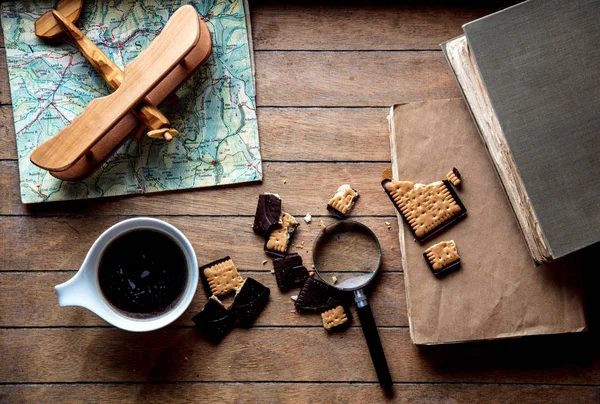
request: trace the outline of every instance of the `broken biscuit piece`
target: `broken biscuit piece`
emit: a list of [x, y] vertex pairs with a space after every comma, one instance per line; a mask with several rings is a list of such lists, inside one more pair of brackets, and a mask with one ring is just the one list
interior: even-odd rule
[[283, 212], [281, 216], [280, 224], [274, 227], [269, 236], [268, 240], [266, 241], [264, 250], [268, 255], [279, 257], [283, 257], [287, 251], [291, 234], [300, 225], [293, 216], [287, 213]]
[[343, 306], [339, 304], [339, 306], [324, 312], [321, 314], [324, 328], [329, 331], [340, 329], [349, 325], [349, 317], [346, 312]]
[[439, 181], [428, 184], [415, 184], [409, 181], [388, 180], [382, 181], [382, 186], [411, 230], [418, 241], [422, 241], [437, 231], [463, 217], [466, 213], [466, 209], [447, 180]]
[[339, 218], [344, 218], [352, 208], [354, 205], [356, 200], [359, 196], [358, 191], [354, 189], [348, 184], [344, 184], [339, 187], [336, 193], [333, 197], [328, 203], [327, 208], [330, 212]]
[[218, 296], [232, 292], [241, 287], [244, 281], [230, 257], [226, 257], [209, 263], [200, 268], [200, 273], [204, 276], [213, 295]]
[[456, 268], [460, 263], [460, 258], [454, 240], [449, 240], [438, 243], [431, 246], [425, 250], [424, 255], [430, 268], [434, 275], [438, 276], [447, 271]]
[[459, 171], [455, 168], [454, 168], [446, 174], [446, 177], [450, 183], [457, 187], [461, 184], [461, 175]]

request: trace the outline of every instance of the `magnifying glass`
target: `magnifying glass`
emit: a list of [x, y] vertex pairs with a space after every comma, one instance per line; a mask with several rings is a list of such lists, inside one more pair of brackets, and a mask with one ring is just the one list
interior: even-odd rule
[[381, 248], [378, 240], [374, 233], [366, 226], [353, 220], [343, 220], [324, 228], [315, 241], [313, 247], [313, 263], [315, 267], [315, 271], [322, 280], [334, 288], [347, 292], [353, 292], [358, 314], [363, 331], [378, 378], [381, 387], [387, 389], [392, 386], [392, 380], [372, 312], [362, 289], [375, 278], [380, 268], [382, 256]]

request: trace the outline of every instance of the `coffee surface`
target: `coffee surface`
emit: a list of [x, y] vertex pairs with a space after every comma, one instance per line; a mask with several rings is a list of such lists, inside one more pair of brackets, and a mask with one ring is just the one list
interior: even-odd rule
[[182, 294], [187, 278], [187, 265], [185, 255], [177, 243], [168, 236], [158, 231], [143, 229], [128, 232], [113, 240], [106, 248], [100, 260], [98, 276], [101, 291], [107, 300], [115, 307], [127, 315], [138, 318], [150, 317], [158, 315], [168, 310], [176, 304]]

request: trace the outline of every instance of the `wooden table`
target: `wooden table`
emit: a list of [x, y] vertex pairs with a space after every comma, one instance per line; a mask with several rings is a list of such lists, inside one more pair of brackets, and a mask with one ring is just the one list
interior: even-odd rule
[[[260, 2], [251, 5], [256, 65], [257, 99], [265, 182], [248, 186], [32, 206], [20, 203], [17, 165], [4, 49], [0, 49], [0, 232], [0, 401], [141, 400], [247, 401], [256, 402], [339, 401], [370, 402], [383, 400], [358, 323], [345, 332], [327, 336], [318, 315], [300, 315], [292, 312], [291, 294], [279, 292], [263, 253], [261, 240], [251, 232], [257, 194], [267, 191], [280, 193], [287, 211], [300, 217], [311, 212], [314, 222], [300, 225], [294, 244], [304, 242], [308, 247], [319, 230], [319, 222], [331, 223], [324, 204], [339, 184], [349, 182], [361, 191], [361, 199], [352, 214], [375, 230], [384, 248], [383, 274], [370, 299], [393, 376], [395, 399], [401, 401], [595, 402], [600, 402], [600, 356], [598, 333], [459, 345], [421, 349], [410, 343], [396, 216], [379, 184], [381, 172], [390, 165], [386, 118], [388, 106], [396, 102], [461, 96], [439, 49], [438, 43], [461, 34], [461, 24], [493, 11], [498, 5], [486, 9], [454, 6], [306, 4], [273, 4]], [[201, 263], [230, 254], [246, 276], [252, 276], [272, 288], [271, 302], [251, 330], [235, 330], [218, 345], [207, 343], [189, 320], [207, 299], [200, 288], [188, 312], [171, 327], [142, 335], [116, 330], [83, 308], [59, 308], [53, 286], [73, 277], [94, 239], [107, 227], [126, 218], [140, 215], [158, 217], [180, 228], [193, 243]], [[297, 250], [308, 259], [309, 247]]]

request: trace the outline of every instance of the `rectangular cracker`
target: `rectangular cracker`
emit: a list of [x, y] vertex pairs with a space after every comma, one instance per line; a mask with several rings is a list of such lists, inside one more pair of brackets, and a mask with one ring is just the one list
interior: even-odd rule
[[457, 267], [460, 262], [461, 257], [458, 253], [454, 240], [450, 240], [448, 241], [443, 241], [433, 245], [426, 249], [423, 255], [427, 261], [430, 268], [434, 275], [438, 275], [452, 268]]
[[212, 262], [200, 268], [200, 271], [204, 276], [207, 282], [211, 292], [215, 296], [220, 296], [234, 291], [241, 287], [244, 281], [230, 257], [226, 257]]
[[464, 216], [466, 209], [447, 180], [434, 182], [429, 184], [415, 184], [409, 181], [399, 181], [387, 179], [381, 182], [384, 189], [411, 230], [418, 241], [422, 241], [434, 233]]

